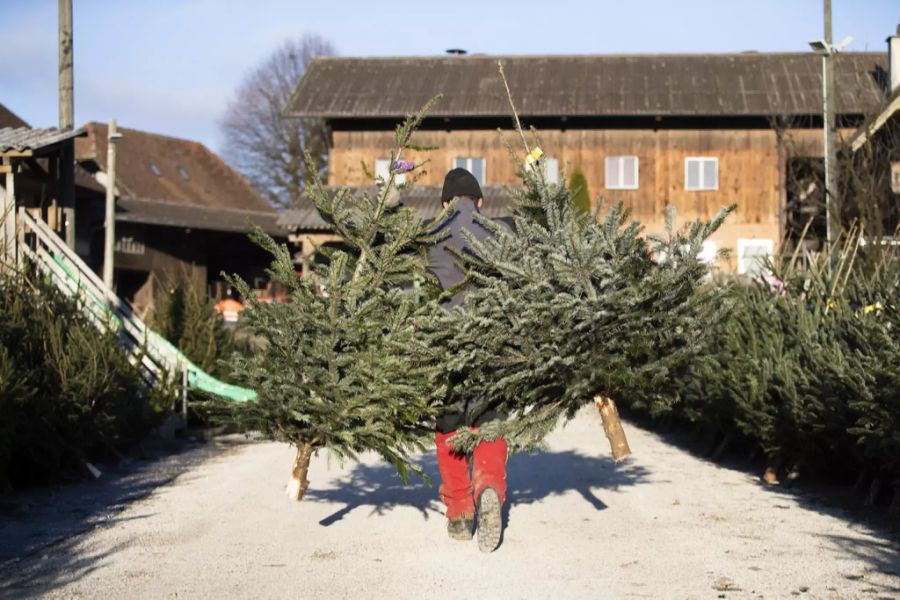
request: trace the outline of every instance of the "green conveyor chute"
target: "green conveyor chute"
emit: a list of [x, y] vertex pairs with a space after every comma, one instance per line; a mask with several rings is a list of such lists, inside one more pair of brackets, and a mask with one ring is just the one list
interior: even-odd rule
[[187, 384], [190, 389], [202, 391], [226, 399], [241, 402], [256, 399], [255, 391], [218, 380], [193, 363], [177, 348], [162, 336], [143, 325], [135, 316], [128, 314], [116, 314], [121, 311], [113, 311], [104, 299], [97, 296], [81, 283], [78, 273], [60, 256], [54, 255], [55, 262], [67, 277], [69, 284], [86, 296], [93, 306], [87, 308], [100, 318], [105, 319], [118, 329], [124, 326], [123, 320], [129, 320], [133, 326], [146, 332], [144, 343], [147, 352], [154, 360], [163, 364], [174, 373], [184, 368], [187, 372]]

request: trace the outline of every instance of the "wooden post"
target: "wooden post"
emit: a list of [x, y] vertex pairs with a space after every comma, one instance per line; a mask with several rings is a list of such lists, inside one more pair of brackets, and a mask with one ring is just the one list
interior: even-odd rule
[[[72, 0], [58, 0], [58, 34], [59, 56], [58, 63], [59, 127], [64, 130], [74, 128], [74, 83]], [[62, 144], [60, 161], [59, 200], [63, 214], [60, 230], [64, 229], [66, 244], [74, 251], [75, 245], [75, 220], [74, 171], [75, 167], [74, 148], [74, 140], [68, 140]]]
[[[839, 207], [837, 203], [838, 195], [837, 170], [836, 160], [837, 156], [837, 147], [835, 141], [834, 88], [833, 61], [835, 51], [832, 40], [832, 13], [831, 0], [824, 0], [824, 21], [825, 53], [823, 57], [823, 99], [824, 145], [825, 192], [826, 210], [826, 234], [829, 251], [836, 238], [840, 233], [840, 222]], [[829, 265], [833, 265], [834, 261], [829, 256]]]
[[24, 221], [24, 216], [26, 213], [26, 207], [20, 207], [17, 216], [17, 253], [18, 265], [20, 269], [24, 266], [25, 253], [23, 249], [25, 244], [26, 227]]
[[13, 163], [13, 159], [9, 157], [4, 157], [3, 164], [6, 179], [5, 190], [2, 204], [0, 204], [0, 223], [2, 223], [0, 239], [2, 243], [2, 248], [0, 248], [0, 254], [7, 258], [10, 264], [14, 262], [15, 236], [16, 201], [15, 196], [15, 167]]
[[593, 399], [598, 408], [602, 421], [604, 431], [609, 441], [614, 461], [619, 462], [632, 453], [630, 448], [620, 421], [616, 405], [612, 399], [598, 395]]
[[182, 380], [181, 384], [182, 400], [182, 404], [181, 408], [182, 412], [183, 425], [186, 431], [188, 420], [188, 395], [189, 375], [187, 367], [183, 365], [182, 368]]
[[297, 448], [297, 452], [293, 464], [291, 477], [287, 489], [287, 494], [290, 499], [296, 501], [302, 500], [305, 491], [309, 485], [307, 477], [311, 456], [314, 450], [314, 445], [306, 443], [300, 443]]
[[72, 0], [58, 0], [58, 32], [59, 56], [58, 60], [59, 114], [59, 125], [60, 129], [72, 128], [74, 124], [74, 88], [73, 83], [74, 79], [73, 54], [73, 25]]
[[115, 219], [115, 190], [116, 168], [116, 142], [121, 136], [116, 129], [116, 119], [110, 119], [108, 124], [107, 147], [107, 175], [105, 201], [105, 227], [103, 273], [103, 281], [107, 288], [113, 289], [114, 269]]

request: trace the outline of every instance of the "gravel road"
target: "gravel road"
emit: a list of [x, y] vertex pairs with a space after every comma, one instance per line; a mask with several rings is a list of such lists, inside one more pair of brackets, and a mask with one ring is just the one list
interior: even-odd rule
[[[90, 530], [71, 534], [52, 546], [31, 548], [26, 557], [0, 562], [0, 598], [374, 598], [533, 599], [622, 598], [900, 598], [900, 543], [806, 494], [793, 494], [759, 485], [751, 474], [714, 465], [662, 441], [657, 435], [625, 423], [634, 456], [617, 465], [610, 460], [598, 416], [589, 409], [550, 437], [548, 451], [509, 459], [510, 504], [503, 543], [494, 554], [480, 554], [475, 543], [448, 540], [436, 490], [418, 481], [405, 488], [390, 468], [369, 455], [362, 463], [341, 465], [322, 454], [314, 459], [306, 500], [291, 504], [283, 493], [293, 453], [289, 446], [272, 443], [214, 444], [179, 455], [185, 464], [177, 476], [162, 479], [142, 497], [120, 504], [115, 513], [92, 519]], [[420, 458], [426, 471], [436, 478], [435, 461], [431, 455]], [[39, 528], [41, 518], [20, 521], [19, 528]], [[0, 537], [16, 529], [16, 517], [9, 517]]]

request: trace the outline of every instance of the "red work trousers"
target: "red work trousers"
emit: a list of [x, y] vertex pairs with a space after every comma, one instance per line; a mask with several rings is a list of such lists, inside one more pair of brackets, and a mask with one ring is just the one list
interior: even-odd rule
[[468, 458], [465, 454], [454, 452], [448, 442], [455, 432], [445, 434], [436, 432], [437, 463], [442, 482], [439, 491], [442, 500], [447, 508], [446, 515], [448, 519], [454, 519], [464, 515], [471, 517], [475, 511], [475, 501], [486, 487], [492, 487], [497, 491], [501, 504], [505, 502], [506, 480], [507, 443], [501, 438], [494, 441], [478, 443], [472, 454], [472, 475], [470, 479]]

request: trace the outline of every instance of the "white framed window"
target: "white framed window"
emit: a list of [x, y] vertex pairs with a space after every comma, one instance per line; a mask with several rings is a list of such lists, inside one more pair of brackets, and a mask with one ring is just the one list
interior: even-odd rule
[[546, 182], [555, 184], [559, 182], [559, 161], [557, 158], [545, 157], [541, 159], [543, 175]]
[[718, 246], [716, 242], [711, 240], [707, 240], [703, 242], [701, 251], [698, 255], [698, 259], [702, 262], [708, 264], [714, 264], [718, 256]]
[[[380, 177], [386, 184], [390, 176], [390, 159], [375, 159], [375, 168], [374, 172], [376, 183]], [[397, 186], [406, 182], [406, 173], [395, 173], [394, 181]]]
[[605, 185], [606, 189], [638, 189], [639, 185], [639, 160], [637, 156], [610, 156], [605, 159]]
[[774, 241], [771, 239], [751, 239], [739, 238], [737, 244], [738, 268], [738, 273], [752, 276], [756, 276], [762, 274], [766, 271], [765, 264], [766, 259], [772, 257], [774, 252]]
[[685, 190], [693, 191], [718, 190], [718, 158], [714, 157], [685, 157]]
[[458, 157], [453, 159], [452, 168], [464, 168], [474, 175], [481, 186], [485, 185], [486, 166], [486, 162], [485, 158], [479, 157]]

